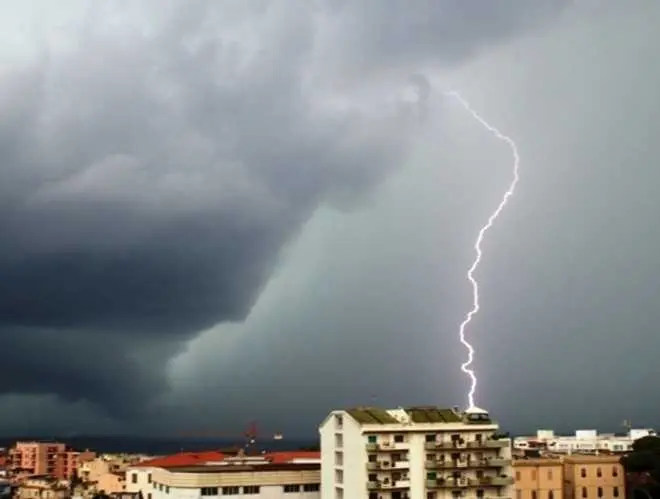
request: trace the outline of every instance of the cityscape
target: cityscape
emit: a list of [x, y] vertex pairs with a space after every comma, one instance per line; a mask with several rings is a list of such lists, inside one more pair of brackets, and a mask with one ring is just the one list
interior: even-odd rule
[[[629, 428], [626, 434], [600, 434], [595, 430], [577, 430], [574, 435], [555, 435], [552, 430], [539, 430], [536, 435], [512, 437], [500, 431], [500, 427], [487, 411], [474, 407], [465, 410], [426, 406], [390, 409], [363, 407], [334, 410], [319, 424], [319, 444], [317, 449], [271, 450], [251, 433], [245, 433], [246, 440], [228, 448], [154, 456], [138, 453], [105, 453], [90, 449], [69, 449], [63, 442], [19, 441], [4, 451], [1, 460], [1, 496], [22, 499], [182, 499], [233, 496], [273, 499], [498, 499], [613, 499], [639, 496], [655, 498], [638, 467], [626, 466], [626, 459], [635, 452], [639, 442], [656, 442], [660, 440], [653, 429]], [[274, 440], [284, 440], [284, 435], [273, 435]]]
[[659, 1], [481, 0], [5, 0], [0, 1], [0, 350], [4, 355], [0, 392], [0, 488], [0, 499], [567, 499], [660, 499], [660, 418], [648, 387], [660, 377], [658, 324], [660, 139]]

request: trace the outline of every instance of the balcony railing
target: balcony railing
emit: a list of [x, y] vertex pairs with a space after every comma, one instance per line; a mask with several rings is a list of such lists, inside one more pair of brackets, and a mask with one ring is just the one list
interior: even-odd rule
[[484, 448], [505, 448], [510, 447], [511, 443], [510, 440], [506, 439], [488, 439], [490, 440], [486, 440], [482, 443], [484, 444]]
[[513, 485], [514, 481], [514, 477], [505, 477], [499, 476], [501, 477], [496, 477], [492, 478], [492, 485], [497, 486], [502, 486]]
[[439, 449], [443, 450], [462, 449], [466, 448], [466, 443], [461, 443], [457, 441], [434, 441], [432, 442], [425, 442], [425, 450], [432, 450]]

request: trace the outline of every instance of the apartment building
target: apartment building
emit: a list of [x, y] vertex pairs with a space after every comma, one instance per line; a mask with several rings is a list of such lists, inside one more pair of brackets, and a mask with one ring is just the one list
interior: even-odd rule
[[574, 455], [563, 458], [564, 466], [564, 478], [565, 482], [564, 499], [623, 499], [626, 495], [625, 485], [626, 481], [624, 470], [619, 461], [619, 457], [610, 455]]
[[486, 411], [476, 408], [461, 412], [457, 409], [443, 409], [435, 407], [419, 407], [388, 409], [368, 407], [332, 411], [320, 426], [322, 499], [434, 499], [467, 497], [488, 498], [511, 498], [513, 482], [510, 439], [497, 438], [498, 427]]
[[553, 458], [537, 458], [535, 459], [519, 459], [513, 461], [515, 499], [563, 499], [564, 491], [564, 465], [561, 459]]
[[320, 499], [321, 480], [320, 473], [320, 453], [303, 451], [266, 453], [257, 455], [247, 455], [243, 453], [232, 455], [213, 451], [196, 453], [184, 453], [148, 460], [130, 467], [127, 472], [126, 492], [140, 492], [144, 499], [188, 499], [201, 496], [205, 499], [212, 499], [219, 496], [235, 495], [246, 496], [252, 499]]
[[49, 475], [59, 479], [68, 479], [76, 472], [81, 460], [93, 458], [95, 454], [91, 452], [78, 452], [67, 449], [65, 444], [54, 442], [17, 442], [9, 452], [9, 467], [14, 475]]

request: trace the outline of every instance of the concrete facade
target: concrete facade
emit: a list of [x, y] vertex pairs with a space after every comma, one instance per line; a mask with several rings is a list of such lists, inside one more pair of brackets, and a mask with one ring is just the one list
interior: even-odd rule
[[478, 409], [462, 412], [452, 409], [441, 409], [433, 407], [416, 407], [404, 409], [359, 408], [333, 411], [320, 426], [322, 499], [396, 499], [415, 498], [436, 499], [461, 497], [510, 498], [513, 482], [510, 440], [495, 438], [498, 428], [485, 411]]
[[560, 459], [521, 459], [514, 461], [514, 477], [515, 481], [514, 485], [515, 499], [563, 499], [564, 493], [564, 466]]

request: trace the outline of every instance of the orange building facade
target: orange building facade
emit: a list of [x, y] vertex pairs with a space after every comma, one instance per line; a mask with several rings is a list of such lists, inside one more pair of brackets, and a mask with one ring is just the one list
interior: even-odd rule
[[14, 475], [48, 475], [60, 479], [70, 479], [76, 472], [82, 458], [93, 458], [95, 454], [87, 452], [82, 453], [66, 449], [66, 444], [50, 442], [17, 442], [9, 453], [9, 465]]
[[625, 473], [619, 462], [619, 456], [611, 455], [575, 455], [558, 458], [519, 459], [514, 461], [514, 481], [515, 499], [625, 499], [626, 495], [625, 484]]
[[564, 487], [564, 466], [561, 460], [555, 459], [522, 459], [514, 461], [514, 481], [515, 499], [563, 499]]
[[564, 458], [565, 478], [565, 499], [624, 499], [626, 495], [625, 484], [625, 472], [619, 461], [620, 457], [615, 455], [599, 456], [579, 456], [568, 456]]

